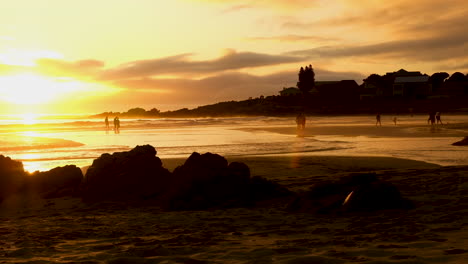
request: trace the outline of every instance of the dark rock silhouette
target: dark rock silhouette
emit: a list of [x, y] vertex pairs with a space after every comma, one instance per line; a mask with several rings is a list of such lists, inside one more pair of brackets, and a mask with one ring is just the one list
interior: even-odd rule
[[142, 146], [138, 146], [131, 150], [126, 152], [119, 152], [111, 154], [102, 154], [98, 159], [94, 160], [92, 165], [88, 169], [85, 176], [83, 191], [83, 200], [89, 202], [104, 200], [116, 200], [143, 199], [158, 195], [166, 187], [170, 177], [170, 172], [166, 169], [162, 167], [162, 163], [159, 157], [155, 157], [157, 153], [154, 147], [147, 145]]
[[465, 138], [460, 141], [453, 143], [452, 144], [452, 145], [457, 146], [468, 146], [468, 135], [467, 137], [463, 137]]
[[402, 198], [397, 188], [389, 183], [381, 181], [372, 173], [364, 174], [353, 174], [333, 182], [326, 182], [315, 185], [308, 191], [300, 195], [288, 206], [288, 210], [293, 211], [317, 213], [356, 212], [354, 211], [373, 211], [387, 209], [398, 209], [396, 208], [406, 209], [411, 208], [411, 202]]
[[260, 200], [282, 196], [290, 194], [288, 190], [275, 183], [266, 180], [259, 177], [250, 178], [250, 170], [244, 163], [234, 162], [228, 165], [227, 159], [219, 155], [210, 153], [201, 154], [194, 152], [183, 165], [176, 168], [173, 173], [173, 180], [170, 185], [169, 189], [164, 196], [167, 209], [172, 210], [199, 210], [217, 207], [222, 208], [242, 206], [249, 206]]
[[81, 169], [73, 165], [68, 165], [63, 167], [57, 167], [46, 172], [36, 172], [31, 175], [28, 185], [29, 191], [38, 192], [43, 198], [53, 198], [73, 195], [77, 195], [78, 189], [83, 179], [83, 175]]
[[343, 204], [343, 211], [373, 211], [387, 209], [408, 209], [412, 207], [411, 202], [402, 198], [400, 192], [393, 184], [381, 181], [377, 181], [369, 184], [360, 185], [351, 192], [346, 198]]
[[8, 196], [12, 194], [16, 193], [21, 190], [24, 186], [27, 180], [27, 175], [24, 170], [22, 162], [13, 160], [9, 157], [6, 157], [0, 154], [0, 203]]

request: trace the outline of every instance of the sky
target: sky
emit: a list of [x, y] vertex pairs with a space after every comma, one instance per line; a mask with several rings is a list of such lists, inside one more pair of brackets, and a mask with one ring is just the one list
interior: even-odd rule
[[468, 23], [468, 2], [461, 0], [418, 0], [412, 1], [348, 0], [108, 0], [17, 0], [2, 2], [0, 12], [0, 111], [4, 113], [94, 113], [108, 111], [125, 111], [133, 107], [156, 108], [164, 111], [252, 97], [275, 95], [284, 87], [295, 86], [299, 67], [312, 64], [318, 81], [352, 79], [359, 83], [372, 73], [384, 74], [402, 69], [430, 74], [443, 71], [468, 73], [468, 35], [465, 27]]

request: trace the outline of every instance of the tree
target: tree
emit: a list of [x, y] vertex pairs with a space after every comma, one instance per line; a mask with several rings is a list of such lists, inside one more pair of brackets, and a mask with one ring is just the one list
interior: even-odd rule
[[432, 84], [432, 88], [434, 92], [438, 91], [442, 86], [444, 82], [449, 76], [449, 74], [445, 72], [437, 72], [439, 73], [434, 73], [429, 79], [430, 83]]
[[142, 108], [140, 108], [136, 107], [138, 108], [133, 108], [128, 110], [127, 113], [128, 115], [133, 116], [144, 116], [146, 114], [146, 110]]
[[366, 83], [372, 84], [376, 86], [380, 86], [381, 85], [383, 81], [383, 77], [377, 74], [372, 74], [365, 79], [363, 81]]
[[315, 74], [311, 64], [310, 65], [305, 67], [305, 70], [302, 66], [299, 71], [299, 80], [297, 83], [297, 87], [301, 90], [303, 94], [307, 94], [314, 88], [315, 84]]
[[463, 74], [459, 72], [456, 72], [452, 74], [447, 80], [449, 82], [464, 82], [468, 80], [467, 77]]
[[153, 116], [159, 115], [160, 114], [160, 110], [156, 109], [157, 108], [153, 108], [147, 112], [149, 113], [149, 114]]

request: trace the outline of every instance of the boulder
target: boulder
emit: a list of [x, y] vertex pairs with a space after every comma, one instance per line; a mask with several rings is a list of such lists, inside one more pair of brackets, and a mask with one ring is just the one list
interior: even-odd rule
[[465, 138], [457, 142], [453, 143], [452, 144], [452, 145], [457, 146], [468, 146], [468, 135], [467, 137], [463, 137]]
[[22, 162], [13, 160], [9, 157], [6, 157], [0, 154], [0, 203], [8, 196], [12, 194], [16, 193], [21, 190], [24, 186], [27, 180], [27, 174], [24, 170]]
[[32, 174], [29, 178], [29, 189], [33, 191], [38, 192], [42, 197], [47, 198], [53, 198], [72, 195], [76, 195], [79, 187], [83, 179], [83, 175], [81, 169], [73, 165], [69, 165], [62, 167], [57, 167], [48, 171], [44, 172], [36, 172]]
[[342, 209], [345, 211], [373, 211], [387, 209], [408, 209], [412, 207], [411, 203], [407, 200], [403, 199], [398, 189], [391, 183], [379, 181], [376, 181], [371, 183], [358, 186], [351, 192], [348, 195], [344, 201]]
[[164, 196], [167, 209], [172, 210], [201, 210], [211, 208], [225, 208], [252, 205], [258, 200], [271, 198], [283, 195], [286, 189], [279, 187], [279, 185], [269, 181], [255, 177], [250, 178], [250, 169], [246, 164], [238, 162], [233, 162], [229, 164], [225, 158], [217, 154], [208, 153], [202, 154], [194, 152], [183, 165], [176, 168], [173, 173], [173, 180], [170, 184], [169, 189]]
[[142, 146], [137, 146], [132, 150], [124, 152], [118, 152], [111, 154], [102, 154], [98, 159], [94, 160], [92, 165], [88, 169], [86, 173], [83, 188], [83, 201], [90, 202], [105, 200], [120, 200], [145, 199], [156, 196], [166, 188], [171, 174], [167, 169], [163, 168], [161, 160], [156, 156], [157, 152], [154, 147], [147, 145]]
[[288, 209], [292, 211], [320, 213], [352, 212], [357, 211], [373, 211], [385, 209], [398, 209], [396, 208], [406, 209], [410, 207], [411, 203], [401, 197], [400, 193], [396, 187], [389, 183], [384, 182], [378, 179], [374, 173], [366, 173], [364, 174], [353, 174], [341, 178], [336, 181], [324, 182], [312, 186], [310, 190], [298, 196], [292, 203], [288, 205]]

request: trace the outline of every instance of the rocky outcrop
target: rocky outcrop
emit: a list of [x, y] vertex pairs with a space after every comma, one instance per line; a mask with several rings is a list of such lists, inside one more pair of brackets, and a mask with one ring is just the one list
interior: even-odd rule
[[129, 151], [110, 154], [103, 154], [98, 159], [94, 160], [92, 165], [87, 170], [83, 187], [83, 200], [90, 202], [104, 200], [122, 200], [126, 201], [130, 199], [144, 199], [158, 195], [166, 188], [171, 175], [169, 171], [162, 167], [162, 163], [156, 152], [155, 148], [149, 145], [138, 146]]
[[83, 175], [81, 169], [73, 165], [69, 165], [62, 167], [57, 167], [48, 171], [44, 172], [36, 172], [31, 175], [28, 185], [30, 191], [38, 192], [42, 197], [47, 198], [53, 198], [66, 196], [77, 195], [78, 193], [78, 189], [83, 179]]
[[353, 212], [360, 211], [374, 211], [388, 209], [408, 209], [412, 207], [411, 202], [403, 198], [397, 188], [390, 183], [379, 180], [376, 175], [372, 174], [354, 174], [347, 177], [340, 178], [338, 181], [321, 183], [314, 186], [308, 191], [298, 196], [287, 208], [291, 211], [318, 213]]
[[10, 157], [6, 157], [0, 154], [0, 203], [8, 196], [12, 194], [16, 193], [21, 190], [24, 186], [27, 180], [27, 173], [24, 171], [23, 164], [19, 161], [12, 160]]
[[257, 201], [291, 194], [288, 190], [277, 184], [258, 177], [251, 178], [248, 166], [243, 163], [233, 162], [229, 164], [225, 158], [219, 155], [210, 153], [201, 154], [194, 152], [186, 161], [183, 165], [176, 168], [173, 173], [173, 178], [166, 193], [162, 197], [168, 210], [199, 210], [211, 208], [222, 208], [253, 205]]
[[465, 138], [457, 142], [453, 143], [452, 144], [452, 145], [457, 146], [468, 146], [468, 135], [467, 137], [463, 137]]

